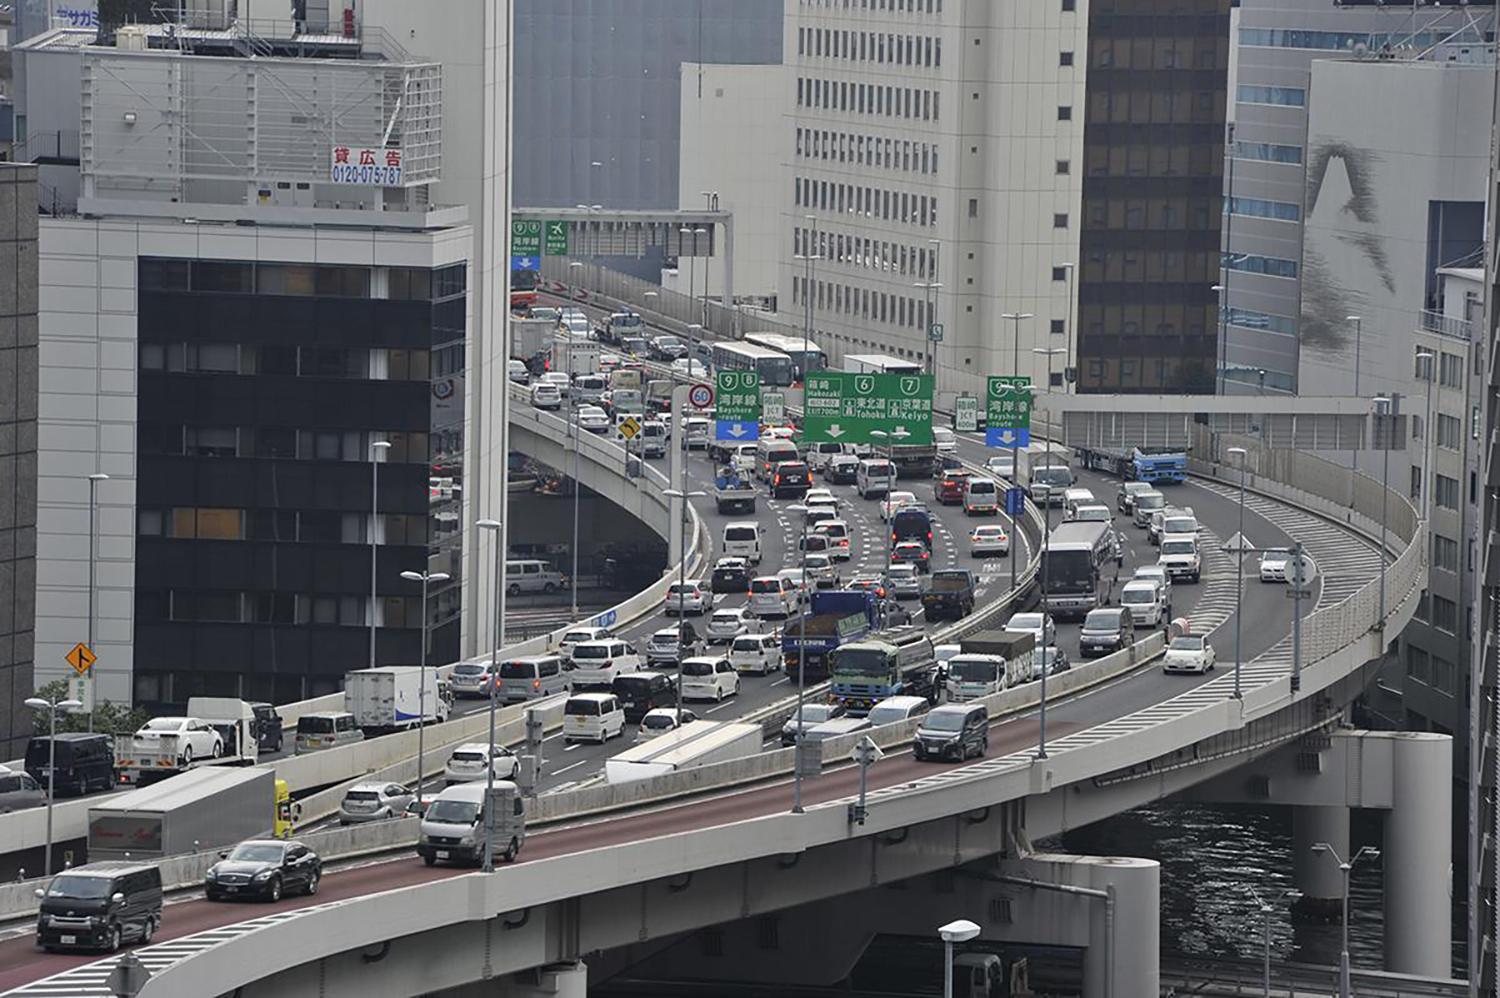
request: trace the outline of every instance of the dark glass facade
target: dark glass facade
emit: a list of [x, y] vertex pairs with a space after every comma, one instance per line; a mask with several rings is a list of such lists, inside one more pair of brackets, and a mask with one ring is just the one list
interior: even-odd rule
[[[440, 489], [432, 469], [435, 435], [444, 453], [462, 451], [461, 431], [451, 427], [453, 387], [434, 380], [433, 364], [462, 371], [465, 267], [432, 270], [144, 259], [140, 260], [135, 699], [145, 705], [181, 704], [193, 695], [234, 696], [283, 703], [338, 689], [344, 673], [369, 664], [372, 498], [376, 500], [376, 664], [417, 664], [423, 612], [419, 585], [400, 579], [401, 571], [444, 570], [457, 576], [456, 531], [433, 528], [461, 490], [462, 467], [447, 460]], [[451, 661], [457, 653], [457, 584], [432, 597], [433, 661]], [[372, 497], [372, 443], [389, 441]]]
[[1089, 5], [1089, 62], [1085, 116], [1085, 169], [1079, 274], [1079, 391], [1114, 393], [1213, 393], [1217, 358], [1217, 295], [1211, 287], [1218, 282], [1229, 46], [1229, 0], [1097, 0]]

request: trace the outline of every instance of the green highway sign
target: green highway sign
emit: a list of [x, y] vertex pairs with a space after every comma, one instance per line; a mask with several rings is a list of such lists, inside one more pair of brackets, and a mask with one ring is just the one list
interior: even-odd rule
[[1029, 376], [991, 376], [987, 379], [986, 424], [991, 428], [1029, 429], [1032, 404], [1030, 389], [1031, 380]]
[[751, 371], [719, 371], [716, 376], [715, 419], [723, 421], [759, 423], [762, 406], [758, 373]]
[[889, 443], [891, 439], [873, 436], [872, 431], [894, 432], [899, 429], [906, 430], [903, 444], [924, 446], [932, 444], [932, 405], [934, 382], [932, 374], [859, 374], [824, 370], [806, 378], [802, 441], [807, 442], [867, 443]]
[[565, 256], [569, 254], [569, 225], [566, 221], [556, 220], [550, 220], [545, 223], [545, 254], [552, 256]]
[[511, 256], [540, 256], [542, 252], [543, 223], [539, 220], [513, 220], [511, 224]]

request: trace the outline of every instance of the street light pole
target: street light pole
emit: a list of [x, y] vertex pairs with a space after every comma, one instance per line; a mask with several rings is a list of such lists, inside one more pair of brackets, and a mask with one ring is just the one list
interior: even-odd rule
[[[797, 691], [794, 718], [796, 723], [794, 757], [794, 795], [792, 813], [803, 813], [802, 796], [802, 760], [805, 747], [805, 721], [803, 714], [805, 699], [805, 612], [799, 612], [799, 619], [803, 640], [798, 655]], [[804, 357], [810, 349], [811, 337], [814, 318], [814, 263], [822, 257], [817, 251], [817, 217], [810, 214], [803, 217], [810, 223], [805, 236], [804, 252], [795, 258], [806, 262], [806, 273], [803, 290], [804, 308]], [[804, 514], [801, 562], [801, 577], [799, 581], [799, 608], [806, 581], [805, 567], [807, 524]]]
[[493, 534], [494, 561], [495, 614], [489, 675], [488, 730], [488, 745], [486, 761], [486, 797], [483, 810], [485, 825], [485, 837], [482, 864], [483, 872], [490, 873], [494, 872], [493, 853], [494, 823], [493, 802], [494, 773], [493, 758], [496, 736], [496, 718], [498, 687], [498, 650], [503, 641], [503, 625], [501, 599], [501, 570], [504, 558], [502, 523], [491, 518], [476, 521], [476, 526]]
[[[1361, 397], [1361, 387], [1360, 382], [1362, 317], [1357, 315], [1348, 315], [1345, 321], [1354, 323], [1354, 384], [1353, 393], [1356, 398]], [[1352, 466], [1357, 473], [1359, 467], [1359, 454], [1361, 441], [1355, 440], [1355, 446], [1352, 450]]]
[[682, 664], [684, 659], [686, 614], [682, 600], [686, 591], [687, 536], [686, 525], [689, 519], [688, 515], [687, 500], [706, 495], [702, 490], [686, 491], [676, 488], [664, 489], [662, 494], [670, 498], [682, 500], [679, 521], [679, 558], [678, 621], [678, 673], [675, 697], [677, 727], [681, 725], [683, 674]]
[[[87, 622], [87, 643], [89, 650], [97, 656], [95, 645], [95, 619], [97, 544], [97, 489], [100, 482], [108, 480], [109, 476], [101, 472], [89, 475], [89, 530]], [[95, 692], [94, 662], [90, 662], [85, 672], [85, 694], [84, 701], [88, 707], [88, 731], [92, 734], [94, 721], [93, 705], [96, 699]], [[50, 794], [49, 790], [49, 823], [50, 819]]]
[[1318, 842], [1311, 846], [1312, 852], [1329, 855], [1338, 866], [1342, 875], [1343, 892], [1342, 899], [1342, 937], [1339, 972], [1339, 998], [1351, 998], [1351, 974], [1349, 944], [1349, 919], [1350, 883], [1352, 870], [1363, 858], [1378, 859], [1381, 850], [1368, 846], [1362, 846], [1346, 863], [1328, 842]]
[[[1042, 563], [1042, 635], [1044, 647], [1046, 642], [1047, 625], [1051, 618], [1048, 600], [1050, 581], [1050, 521], [1051, 497], [1054, 490], [1049, 486], [1044, 510], [1045, 530]], [[1046, 712], [1047, 702], [1046, 685], [1048, 668], [1044, 652], [1041, 679], [1039, 713], [1039, 740], [1036, 758], [1043, 761], [1047, 758], [1046, 745]], [[1064, 352], [1063, 348], [1033, 348], [1034, 353], [1047, 356], [1048, 362], [1048, 388], [1050, 392], [1054, 357]], [[1045, 446], [1046, 454], [1045, 465], [1050, 466], [1052, 435], [1050, 425]]]
[[1389, 459], [1392, 422], [1391, 418], [1394, 413], [1394, 399], [1387, 396], [1377, 396], [1374, 400], [1376, 415], [1380, 417], [1382, 433], [1381, 435], [1383, 458], [1380, 525], [1381, 529], [1379, 554], [1380, 562], [1380, 586], [1379, 617], [1377, 628], [1383, 632], [1386, 618], [1387, 572], [1387, 515]]
[[1033, 318], [1034, 313], [1002, 313], [1001, 319], [1013, 321], [1013, 363], [1012, 374], [1019, 375], [1019, 348], [1020, 326], [1021, 320]]
[[26, 706], [35, 710], [44, 710], [48, 712], [49, 724], [49, 752], [46, 809], [46, 827], [44, 865], [44, 876], [50, 876], [52, 869], [53, 830], [53, 809], [55, 798], [55, 754], [57, 714], [59, 710], [73, 711], [82, 707], [84, 703], [75, 699], [49, 700], [41, 697], [34, 697], [24, 700]]
[[981, 930], [978, 925], [970, 921], [960, 919], [939, 928], [938, 932], [944, 944], [944, 998], [953, 998], [953, 964], [955, 944], [969, 941], [978, 936]]
[[1237, 458], [1239, 467], [1238, 528], [1238, 536], [1235, 554], [1236, 564], [1235, 647], [1234, 681], [1233, 698], [1237, 700], [1242, 699], [1241, 684], [1241, 651], [1244, 550], [1245, 546], [1244, 525], [1245, 501], [1245, 484], [1247, 460], [1247, 450], [1241, 447], [1230, 447], [1227, 452], [1229, 456]]
[[1079, 364], [1073, 349], [1073, 327], [1072, 318], [1074, 306], [1073, 295], [1073, 283], [1076, 264], [1072, 261], [1057, 265], [1065, 271], [1067, 279], [1067, 295], [1064, 320], [1065, 350], [1064, 393], [1070, 393], [1067, 371], [1071, 368], [1074, 373], [1072, 392], [1076, 392], [1076, 386], [1081, 373]]
[[[887, 614], [886, 603], [890, 596], [890, 583], [891, 558], [893, 538], [887, 535], [890, 531], [890, 521], [896, 511], [891, 507], [889, 494], [881, 502], [886, 513], [882, 530], [882, 545], [884, 552], [884, 587], [887, 591], [881, 602], [880, 615], [881, 628], [885, 626]], [[885, 442], [887, 460], [894, 466], [894, 448], [896, 441], [910, 436], [909, 432], [901, 427], [891, 431], [875, 430], [870, 431], [870, 435], [878, 441]]]
[[370, 532], [370, 593], [369, 668], [376, 667], [376, 632], [378, 603], [377, 594], [377, 546], [378, 522], [378, 468], [382, 454], [391, 447], [390, 441], [378, 440], [371, 443], [372, 486]]
[[400, 577], [406, 580], [421, 583], [422, 643], [420, 661], [418, 747], [416, 793], [419, 812], [423, 801], [426, 714], [425, 707], [429, 645], [428, 623], [429, 619], [428, 601], [429, 583], [447, 581], [450, 577], [449, 573], [422, 571], [402, 571]]

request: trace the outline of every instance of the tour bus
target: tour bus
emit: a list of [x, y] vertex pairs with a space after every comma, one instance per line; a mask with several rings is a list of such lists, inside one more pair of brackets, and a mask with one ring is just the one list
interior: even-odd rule
[[814, 339], [807, 337], [766, 332], [753, 332], [745, 334], [744, 341], [786, 354], [791, 360], [794, 380], [800, 383], [808, 373], [815, 373], [826, 367], [826, 356]]
[[719, 341], [712, 345], [711, 363], [716, 371], [757, 371], [762, 386], [787, 387], [793, 382], [792, 360], [785, 353], [752, 343]]
[[1104, 577], [1106, 562], [1116, 557], [1110, 524], [1094, 521], [1072, 521], [1053, 528], [1044, 547], [1044, 563], [1040, 577], [1046, 580], [1043, 597], [1046, 610], [1055, 618], [1086, 616], [1089, 611], [1104, 605], [1109, 596], [1110, 584]]
[[919, 374], [923, 373], [923, 365], [919, 362], [904, 360], [885, 354], [853, 354], [844, 356], [842, 363], [844, 371], [854, 373]]

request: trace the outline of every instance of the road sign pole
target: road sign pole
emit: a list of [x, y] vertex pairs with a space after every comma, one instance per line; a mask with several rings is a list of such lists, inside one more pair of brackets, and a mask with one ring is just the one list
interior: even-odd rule
[[[87, 625], [87, 646], [92, 653], [95, 645], [96, 549], [97, 487], [103, 475], [89, 475], [89, 527]], [[88, 708], [88, 732], [92, 734], [94, 727], [94, 704], [93, 675], [94, 661], [90, 661], [83, 675], [86, 690], [83, 699]]]
[[[1012, 526], [1012, 535], [1010, 547], [1011, 575], [1011, 588], [1013, 593], [1017, 586], [1018, 580], [1017, 562], [1021, 532], [1019, 515], [1013, 512], [1011, 514]], [[1019, 487], [1019, 472], [1018, 465], [1019, 445], [1012, 445], [1012, 487]]]

